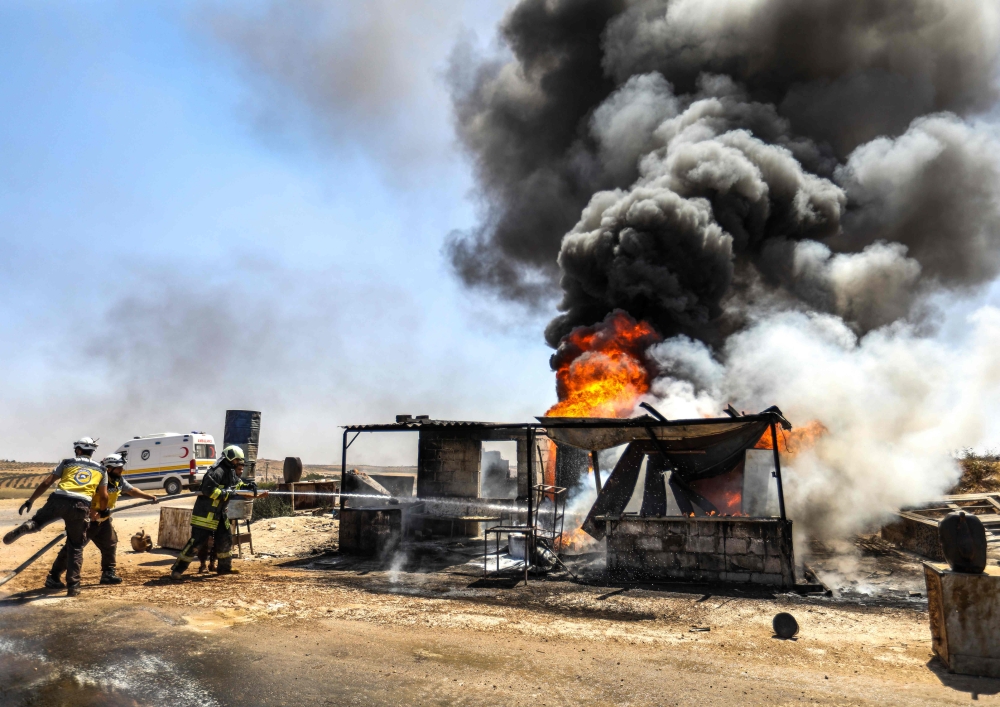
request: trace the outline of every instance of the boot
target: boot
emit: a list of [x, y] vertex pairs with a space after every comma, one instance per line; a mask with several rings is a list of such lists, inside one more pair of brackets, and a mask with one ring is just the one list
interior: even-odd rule
[[47, 576], [44, 584], [45, 588], [50, 589], [59, 590], [66, 589], [66, 585], [61, 581], [60, 577], [51, 574]]
[[117, 575], [114, 568], [101, 573], [100, 584], [105, 585], [114, 585], [122, 583], [122, 578]]
[[172, 571], [169, 576], [170, 579], [175, 581], [179, 581], [182, 579], [183, 575], [181, 572], [177, 571]]
[[3, 536], [3, 543], [7, 545], [11, 544], [17, 540], [22, 536], [36, 531], [36, 525], [34, 521], [28, 520]]
[[67, 597], [78, 597], [81, 593], [81, 589], [79, 585], [68, 586], [67, 593]]
[[225, 575], [229, 574], [236, 575], [241, 573], [239, 569], [234, 568], [230, 567], [224, 568], [220, 567], [217, 571], [217, 575]]
[[203, 560], [200, 562], [199, 569], [196, 571], [200, 574], [206, 572], [207, 566], [207, 562]]

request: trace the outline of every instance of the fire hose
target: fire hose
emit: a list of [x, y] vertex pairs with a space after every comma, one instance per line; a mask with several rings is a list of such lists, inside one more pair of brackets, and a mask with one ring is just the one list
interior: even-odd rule
[[[15, 569], [0, 579], [0, 587], [11, 580], [36, 561], [50, 549], [66, 536], [64, 531], [50, 541]], [[325, 492], [297, 492], [293, 495], [307, 496], [339, 496], [363, 498], [387, 498], [383, 496], [364, 494], [345, 494]], [[164, 499], [157, 498], [153, 500], [148, 500], [111, 509], [109, 513], [124, 511], [159, 502]], [[198, 491], [169, 497], [170, 501], [199, 496]], [[236, 492], [234, 496], [253, 497], [257, 495], [248, 492]], [[276, 491], [266, 491], [272, 495], [292, 495], [290, 492]], [[434, 499], [444, 502], [452, 499]]]
[[1, 586], [12, 579], [38, 559], [46, 552], [66, 536], [66, 532], [61, 532], [29, 558], [12, 571], [0, 579], [0, 586]]
[[[50, 541], [15, 569], [0, 579], [0, 587], [11, 580], [36, 561], [50, 549], [66, 536], [64, 531]], [[158, 499], [148, 500], [119, 507], [110, 510], [109, 514], [133, 509], [142, 506], [158, 503], [163, 499], [157, 498]], [[170, 496], [169, 499], [171, 501], [198, 496], [199, 492], [192, 492], [184, 494]], [[234, 495], [241, 496], [251, 496], [249, 492], [238, 492]]]
[[[67, 536], [65, 532], [61, 532], [12, 571], [0, 579], [0, 586], [10, 581], [45, 554], [50, 549]], [[109, 510], [113, 513], [159, 502], [160, 498], [153, 500], [149, 500]], [[170, 500], [174, 500], [196, 496], [199, 493], [188, 493], [171, 497]]]

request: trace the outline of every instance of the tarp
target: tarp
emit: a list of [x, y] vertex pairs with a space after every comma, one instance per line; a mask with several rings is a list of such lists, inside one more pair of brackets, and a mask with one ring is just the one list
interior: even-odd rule
[[[663, 473], [668, 470], [672, 472], [670, 486], [683, 512], [688, 513], [692, 503], [706, 512], [716, 510], [713, 505], [688, 486], [690, 482], [730, 472], [743, 462], [745, 450], [752, 448], [768, 429], [771, 420], [757, 417], [751, 420], [733, 420], [687, 427], [666, 425], [644, 428], [618, 428], [615, 432], [626, 432], [635, 437], [623, 453], [592, 507], [582, 528], [598, 540], [604, 536], [604, 525], [595, 521], [598, 516], [619, 516], [625, 509], [634, 491], [643, 460], [649, 454], [641, 515], [648, 516], [665, 516], [667, 501]], [[602, 430], [576, 430], [551, 428], [548, 436], [565, 432], [598, 432]], [[592, 440], [611, 438], [595, 435]], [[581, 435], [576, 441], [585, 441]]]
[[[641, 439], [650, 439], [645, 425], [616, 426], [564, 427], [550, 426], [546, 428], [547, 435], [556, 442], [591, 451], [607, 449]], [[676, 443], [677, 448], [698, 448], [695, 440], [712, 437], [730, 431], [740, 430], [751, 424], [762, 424], [757, 417], [752, 423], [735, 418], [689, 425], [666, 425], [653, 422], [650, 426], [658, 439], [668, 443]], [[577, 418], [537, 418], [543, 423], [565, 423], [580, 422]]]

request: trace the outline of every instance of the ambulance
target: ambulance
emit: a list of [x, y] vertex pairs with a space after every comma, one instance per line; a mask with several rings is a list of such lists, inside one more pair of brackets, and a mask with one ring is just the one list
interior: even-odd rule
[[179, 494], [184, 487], [192, 488], [200, 484], [205, 472], [216, 462], [216, 451], [214, 437], [200, 432], [182, 433], [166, 432], [142, 436], [137, 436], [120, 446], [115, 452], [126, 454], [126, 465], [123, 475], [133, 486], [145, 490], [162, 488], [170, 495]]

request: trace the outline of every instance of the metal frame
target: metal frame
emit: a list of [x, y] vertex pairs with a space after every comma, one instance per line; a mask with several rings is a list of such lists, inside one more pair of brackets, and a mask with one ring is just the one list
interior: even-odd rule
[[[419, 432], [424, 429], [432, 430], [465, 429], [524, 431], [526, 444], [526, 461], [529, 491], [527, 501], [528, 531], [526, 545], [526, 575], [537, 537], [535, 524], [531, 522], [538, 504], [535, 480], [535, 445], [537, 433], [550, 429], [644, 428], [660, 452], [660, 442], [650, 427], [673, 426], [696, 426], [730, 422], [735, 418], [744, 421], [768, 421], [770, 428], [781, 521], [786, 521], [786, 514], [777, 435], [777, 424], [790, 429], [789, 424], [777, 408], [770, 408], [760, 413], [748, 415], [727, 413], [727, 417], [668, 420], [661, 415], [622, 419], [589, 418], [571, 419], [564, 418], [549, 420], [540, 417], [538, 422], [514, 423], [495, 423], [422, 419], [410, 418], [394, 423], [351, 425], [343, 426], [341, 489], [347, 466], [347, 451], [362, 432]], [[591, 451], [597, 489], [601, 491], [600, 472], [597, 452]], [[345, 498], [341, 492], [338, 508], [343, 510]], [[488, 528], [484, 535], [491, 531], [497, 534], [498, 544], [500, 531]], [[506, 526], [521, 528], [525, 526]]]
[[530, 557], [528, 537], [532, 535], [533, 529], [531, 526], [504, 526], [501, 525], [488, 528], [484, 531], [484, 578], [488, 577], [488, 536], [493, 533], [496, 537], [497, 574], [500, 572], [500, 559], [499, 555], [500, 535], [507, 534], [509, 544], [509, 536], [512, 534], [525, 536], [525, 557], [523, 561], [524, 577], [526, 586], [528, 582], [528, 572], [530, 565]]
[[[534, 532], [537, 538], [547, 540], [552, 543], [551, 549], [555, 552], [564, 532], [565, 508], [568, 492], [567, 488], [555, 486], [540, 484], [533, 487], [535, 499], [535, 513], [534, 522], [529, 524], [534, 528]], [[547, 530], [541, 523], [539, 516], [542, 504], [546, 499], [550, 499], [553, 505], [552, 528]]]
[[[708, 418], [668, 420], [664, 418], [660, 419], [647, 415], [636, 418], [615, 419], [609, 418], [581, 418], [577, 420], [562, 418], [557, 420], [522, 423], [496, 423], [419, 419], [411, 418], [403, 422], [343, 426], [342, 475], [347, 468], [347, 451], [362, 432], [419, 432], [423, 429], [472, 428], [487, 430], [524, 430], [526, 435], [529, 488], [533, 486], [534, 456], [530, 451], [534, 448], [537, 433], [546, 429], [635, 428], [645, 429], [658, 448], [659, 441], [649, 428], [653, 426], [694, 426], [730, 422], [734, 419], [745, 421], [767, 421], [770, 425], [781, 518], [786, 519], [777, 434], [777, 424], [791, 428], [778, 409], [772, 408], [758, 414]], [[592, 462], [595, 470], [595, 482], [600, 492], [600, 472], [596, 453], [591, 451]], [[341, 495], [339, 508], [343, 508], [343, 499]], [[353, 436], [348, 440], [348, 435], [353, 432]]]

